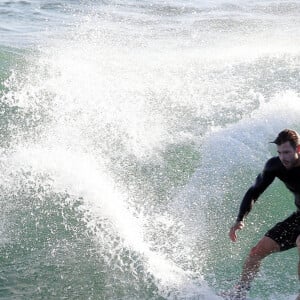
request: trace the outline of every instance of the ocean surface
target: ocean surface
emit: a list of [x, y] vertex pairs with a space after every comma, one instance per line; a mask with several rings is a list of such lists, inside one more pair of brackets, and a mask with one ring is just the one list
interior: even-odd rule
[[[300, 131], [300, 0], [128, 0], [112, 1], [46, 0], [2, 1], [0, 6], [0, 299], [29, 299], [170, 300], [218, 300], [220, 291], [228, 290], [238, 281], [244, 259], [252, 245], [273, 225], [294, 211], [293, 197], [278, 180], [261, 197], [250, 214], [236, 244], [229, 241], [228, 232], [236, 217], [241, 199], [269, 157], [277, 153], [270, 141], [284, 128], [293, 128]], [[280, 300], [295, 299], [299, 286], [297, 271], [298, 253], [294, 249], [266, 258], [249, 296], [257, 300]]]

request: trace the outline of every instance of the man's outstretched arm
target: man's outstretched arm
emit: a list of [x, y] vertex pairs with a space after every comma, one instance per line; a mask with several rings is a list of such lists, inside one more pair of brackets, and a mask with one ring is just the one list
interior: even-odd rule
[[264, 170], [257, 177], [254, 185], [249, 188], [244, 197], [241, 203], [238, 215], [235, 224], [230, 228], [229, 237], [234, 243], [237, 239], [237, 230], [241, 230], [245, 226], [244, 221], [245, 217], [248, 215], [252, 208], [254, 203], [256, 202], [258, 198], [273, 181], [275, 177], [275, 173], [272, 171], [274, 168], [273, 159], [270, 159], [266, 164]]

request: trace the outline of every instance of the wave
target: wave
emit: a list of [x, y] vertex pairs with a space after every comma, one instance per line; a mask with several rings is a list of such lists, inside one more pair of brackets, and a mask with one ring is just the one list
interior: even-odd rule
[[[134, 16], [125, 14], [133, 8], [127, 3], [117, 6], [105, 6], [105, 14], [97, 12], [90, 14], [68, 35], [64, 33], [32, 50], [22, 51], [2, 47], [0, 54], [4, 59], [1, 68], [1, 136], [0, 175], [2, 217], [0, 227], [5, 272], [1, 297], [27, 296], [37, 298], [78, 297], [112, 299], [218, 299], [215, 292], [230, 287], [237, 278], [241, 259], [254, 240], [282, 213], [292, 209], [292, 205], [275, 206], [275, 213], [253, 212], [243, 238], [246, 243], [233, 247], [225, 235], [244, 191], [266, 159], [275, 151], [268, 143], [284, 127], [298, 128], [299, 108], [298, 48], [290, 34], [279, 40], [268, 35], [275, 30], [271, 25], [260, 35], [257, 31], [250, 33], [247, 15], [253, 13], [239, 3], [238, 10], [243, 21], [237, 29], [238, 20], [224, 21], [224, 14], [237, 10], [237, 6], [225, 6], [221, 0], [210, 4], [222, 3], [212, 12], [221, 14], [221, 20], [203, 20], [203, 8], [180, 10], [180, 3], [175, 2], [176, 9], [159, 3], [137, 7]], [[252, 294], [267, 299], [287, 299], [286, 290], [295, 291], [297, 283], [290, 271], [296, 258], [294, 253], [287, 257], [273, 257], [265, 266]], [[285, 195], [281, 187], [275, 183], [274, 190], [257, 204], [262, 212], [264, 203], [270, 204], [275, 195]], [[167, 17], [171, 14], [177, 16], [174, 24]], [[271, 46], [261, 43], [267, 35]], [[185, 18], [190, 12], [193, 16], [189, 23]], [[17, 263], [19, 273], [12, 268]], [[259, 228], [262, 215], [264, 220]]]

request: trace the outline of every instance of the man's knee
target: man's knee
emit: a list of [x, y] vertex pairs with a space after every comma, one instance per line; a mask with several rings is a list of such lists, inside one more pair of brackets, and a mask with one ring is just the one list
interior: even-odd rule
[[296, 240], [296, 245], [300, 252], [300, 235], [299, 235]]
[[268, 255], [265, 250], [265, 249], [260, 246], [261, 245], [257, 245], [255, 246], [251, 249], [249, 255], [251, 256], [249, 257], [258, 258], [262, 258]]
[[[258, 243], [257, 245], [253, 247], [250, 251], [250, 257], [263, 258], [267, 256], [272, 253], [279, 251], [280, 249], [279, 245], [273, 240], [271, 238], [267, 237], [263, 237]], [[299, 237], [299, 248], [300, 246], [300, 235]]]

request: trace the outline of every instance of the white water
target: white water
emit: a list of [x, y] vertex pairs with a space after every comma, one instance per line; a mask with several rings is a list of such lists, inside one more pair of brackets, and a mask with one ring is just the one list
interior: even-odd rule
[[[151, 274], [161, 296], [171, 299], [217, 299], [210, 287], [208, 277], [213, 276], [207, 268], [207, 261], [220, 259], [211, 252], [218, 237], [225, 240], [226, 231], [235, 213], [240, 195], [248, 183], [232, 190], [236, 198], [231, 206], [226, 203], [226, 195], [231, 192], [237, 170], [241, 168], [249, 168], [250, 172], [256, 172], [272, 151], [267, 143], [282, 128], [293, 127], [299, 130], [298, 121], [300, 115], [299, 96], [299, 14], [288, 1], [240, 2], [209, 1], [201, 4], [192, 1], [171, 3], [158, 1], [149, 3], [117, 3], [105, 6], [84, 5], [70, 32], [49, 33], [52, 39], [44, 41], [26, 62], [26, 67], [17, 69], [7, 82], [8, 91], [1, 100], [11, 107], [16, 105], [29, 115], [36, 127], [24, 132], [20, 123], [26, 122], [26, 118], [11, 125], [16, 134], [9, 153], [2, 156], [4, 174], [8, 181], [21, 169], [37, 174], [47, 174], [51, 179], [51, 188], [58, 193], [66, 191], [75, 199], [83, 198], [78, 210], [82, 213], [86, 228], [94, 233], [94, 242], [98, 251], [105, 259], [108, 265], [114, 263], [112, 256], [129, 249], [138, 255], [143, 265], [145, 274]], [[186, 169], [185, 155], [197, 156]], [[225, 241], [222, 246], [242, 257], [240, 247], [235, 253]], [[117, 265], [125, 270], [125, 261], [119, 256]], [[223, 209], [222, 224], [213, 225]], [[178, 152], [179, 147], [187, 147], [189, 151]], [[130, 271], [137, 274], [136, 266], [132, 265]], [[14, 183], [2, 183], [12, 188]]]

